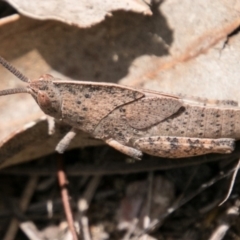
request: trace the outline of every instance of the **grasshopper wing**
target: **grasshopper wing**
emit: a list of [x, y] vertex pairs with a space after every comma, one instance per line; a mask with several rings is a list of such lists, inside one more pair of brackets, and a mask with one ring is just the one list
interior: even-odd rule
[[100, 121], [116, 108], [127, 103], [132, 102], [144, 96], [144, 93], [141, 92], [134, 89], [115, 84], [103, 83], [67, 81], [54, 81], [54, 83], [58, 88], [62, 98], [62, 114], [63, 118], [67, 122], [73, 126], [77, 126], [81, 125], [81, 128], [88, 132], [92, 132]]
[[183, 106], [181, 101], [179, 99], [167, 97], [147, 97], [138, 100], [132, 103], [128, 104], [123, 108], [125, 108], [126, 118], [130, 126], [137, 129], [142, 129], [150, 127], [160, 122], [178, 112], [179, 109]]

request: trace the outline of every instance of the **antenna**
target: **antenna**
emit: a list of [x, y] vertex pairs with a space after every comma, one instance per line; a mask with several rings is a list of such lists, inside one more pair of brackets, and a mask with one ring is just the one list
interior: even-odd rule
[[3, 58], [0, 55], [0, 64], [1, 64], [13, 74], [18, 78], [24, 82], [28, 82], [30, 81], [29, 78], [28, 78], [13, 66]]
[[22, 93], [30, 93], [28, 89], [26, 88], [16, 88], [14, 89], [8, 89], [0, 91], [0, 96], [13, 94]]

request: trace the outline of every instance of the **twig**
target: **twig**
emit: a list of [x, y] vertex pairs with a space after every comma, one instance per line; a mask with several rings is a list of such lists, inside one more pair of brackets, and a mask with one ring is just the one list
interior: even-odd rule
[[[29, 180], [25, 188], [20, 201], [19, 208], [21, 212], [25, 212], [28, 206], [34, 192], [38, 181], [38, 176], [32, 176]], [[3, 239], [4, 240], [14, 240], [17, 233], [19, 227], [19, 223], [17, 219], [15, 218], [13, 218]]]
[[20, 227], [21, 229], [29, 239], [34, 240], [42, 240], [44, 238], [42, 233], [40, 232], [39, 231], [33, 222], [29, 221], [25, 222], [24, 222], [20, 224]]
[[219, 240], [223, 239], [223, 238], [228, 230], [231, 226], [233, 222], [233, 221], [237, 219], [239, 215], [239, 211], [240, 203], [239, 199], [235, 202], [234, 206], [229, 207], [223, 217], [221, 218], [221, 222], [216, 229], [212, 234], [209, 239], [210, 240]]
[[83, 198], [87, 201], [88, 205], [89, 206], [92, 200], [94, 194], [101, 180], [102, 176], [97, 176], [93, 177], [87, 187], [85, 192], [84, 193], [82, 197]]
[[163, 219], [164, 219], [174, 212], [179, 208], [188, 202], [202, 192], [220, 180], [230, 175], [234, 170], [235, 172], [236, 167], [235, 166], [229, 170], [225, 173], [219, 173], [218, 176], [215, 177], [209, 181], [201, 185], [201, 187], [184, 198], [177, 204], [176, 202], [169, 208], [168, 208], [166, 212], [160, 216], [157, 220], [152, 222], [149, 227], [148, 229], [142, 231], [138, 236], [139, 237], [147, 233], [150, 233], [155, 229], [160, 226], [161, 223]]
[[233, 174], [229, 188], [229, 190], [225, 198], [224, 199], [219, 205], [220, 206], [227, 201], [232, 191], [235, 181], [240, 165], [240, 158], [235, 168], [235, 172], [234, 170]]
[[86, 215], [86, 213], [89, 207], [92, 200], [94, 194], [100, 182], [101, 178], [101, 176], [96, 176], [92, 178], [90, 182], [87, 186], [86, 190], [82, 196], [78, 201], [78, 207], [80, 223], [81, 228], [84, 240], [89, 240], [91, 239], [88, 225], [88, 219]]
[[[147, 199], [146, 210], [146, 214], [143, 219], [143, 229], [145, 229], [145, 230], [149, 228], [150, 222], [151, 206], [152, 200], [152, 196], [153, 182], [154, 174], [151, 170], [151, 172], [149, 172], [148, 177], [148, 188]], [[148, 239], [148, 235], [143, 235], [143, 240], [147, 240]]]
[[143, 223], [143, 228], [146, 229], [149, 227], [150, 221], [151, 206], [152, 200], [152, 194], [153, 182], [154, 174], [153, 172], [149, 172], [148, 177], [148, 190], [147, 197], [146, 212], [146, 216], [144, 216]]
[[181, 194], [174, 202], [172, 205], [171, 209], [175, 209], [178, 208], [179, 205], [183, 199], [184, 196], [192, 181], [196, 175], [197, 171], [198, 171], [198, 167], [196, 167], [192, 173], [185, 186], [182, 193]]
[[[239, 158], [240, 154], [235, 153], [235, 154], [229, 156], [227, 155], [223, 155], [215, 154], [190, 158], [182, 159], [178, 161], [172, 159], [156, 158], [153, 157], [139, 161], [129, 164], [123, 161], [121, 162], [109, 161], [103, 161], [96, 166], [96, 164], [78, 164], [77, 166], [66, 168], [66, 174], [70, 176], [76, 176], [103, 175], [124, 174], [144, 172], [159, 170], [165, 170], [196, 165], [202, 164], [208, 162], [226, 160], [230, 161]], [[0, 170], [1, 174], [27, 175], [41, 176], [45, 176], [54, 175], [54, 169], [40, 168], [26, 168], [13, 167], [9, 168]]]
[[127, 231], [124, 236], [122, 240], [129, 240], [131, 236], [135, 231], [137, 227], [137, 225], [139, 221], [139, 220], [138, 218], [134, 218], [129, 224], [128, 230]]
[[82, 216], [81, 219], [81, 223], [83, 235], [84, 240], [91, 240], [89, 229], [88, 222], [88, 218], [86, 216]]
[[59, 184], [61, 190], [61, 194], [65, 212], [68, 224], [74, 240], [78, 240], [78, 238], [74, 224], [72, 212], [70, 207], [68, 191], [66, 185], [68, 184], [65, 173], [63, 169], [63, 164], [62, 155], [58, 154], [57, 153], [58, 170], [57, 172]]

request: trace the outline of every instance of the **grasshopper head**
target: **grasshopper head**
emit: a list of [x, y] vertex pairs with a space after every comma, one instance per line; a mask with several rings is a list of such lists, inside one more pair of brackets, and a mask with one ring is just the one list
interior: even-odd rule
[[31, 94], [40, 107], [43, 111], [45, 113], [55, 118], [61, 118], [61, 97], [59, 92], [53, 82], [54, 78], [50, 75], [43, 75], [37, 80], [30, 80], [14, 67], [4, 59], [0, 56], [0, 64], [1, 64], [21, 80], [28, 83], [28, 84], [25, 88], [21, 88], [9, 89], [0, 91], [0, 96], [2, 95], [6, 95], [20, 93], [27, 93]]
[[27, 87], [28, 91], [33, 97], [43, 111], [44, 112], [49, 115], [55, 118], [61, 118], [61, 96], [57, 88], [54, 84], [53, 82], [54, 78], [50, 75], [46, 74], [41, 76], [38, 80], [34, 80], [30, 81], [28, 86]]

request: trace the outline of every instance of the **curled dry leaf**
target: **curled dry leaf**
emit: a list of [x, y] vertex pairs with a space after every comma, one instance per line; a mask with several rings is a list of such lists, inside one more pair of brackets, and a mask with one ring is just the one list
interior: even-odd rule
[[56, 20], [60, 21], [83, 28], [92, 26], [104, 20], [106, 16], [111, 16], [114, 11], [122, 10], [123, 11], [130, 11], [147, 15], [152, 15], [151, 11], [148, 6], [144, 1], [138, 0], [125, 0], [117, 1], [107, 0], [103, 1], [95, 0], [85, 0], [79, 1], [75, 0], [65, 1], [50, 0], [46, 1], [20, 0], [8, 0], [8, 2], [20, 12], [24, 15], [32, 18], [44, 20], [49, 19]]
[[[13, 164], [18, 164], [19, 162], [23, 162], [31, 159], [35, 159], [45, 155], [51, 154], [55, 148], [57, 144], [65, 134], [69, 131], [70, 127], [64, 124], [57, 122], [55, 126], [55, 131], [53, 135], [48, 135], [48, 124], [47, 120], [45, 116], [42, 117], [35, 120], [36, 121], [29, 122], [22, 127], [22, 129], [18, 129], [18, 131], [14, 132], [7, 138], [2, 141], [1, 144], [0, 155], [1, 153], [0, 169]], [[92, 145], [99, 145], [102, 143], [100, 141], [93, 139], [87, 134], [83, 132], [79, 132], [79, 133], [72, 143], [71, 142], [70, 148], [75, 148], [80, 146], [84, 147]]]
[[[238, 2], [231, 0], [198, 1], [185, 0], [178, 3], [173, 0], [159, 2], [158, 5], [154, 0], [152, 4], [153, 15], [149, 17], [129, 12], [116, 12], [113, 17], [91, 28], [83, 29], [53, 21], [39, 21], [15, 15], [1, 20], [0, 25], [0, 54], [30, 78], [38, 78], [40, 74], [48, 73], [62, 79], [74, 79], [107, 82], [119, 82], [136, 87], [142, 87], [170, 93], [210, 98], [239, 100], [237, 87], [239, 83], [239, 34], [229, 35], [236, 30], [240, 22], [239, 6]], [[23, 129], [24, 125], [33, 122], [39, 123], [31, 127], [31, 131], [43, 121], [46, 126], [46, 120], [40, 120], [44, 116], [30, 95], [19, 94], [0, 98], [1, 117], [0, 132], [0, 140], [4, 146], [5, 151], [11, 151], [10, 140], [15, 138], [12, 132]], [[1, 75], [0, 88], [3, 89], [22, 86], [22, 83], [1, 67], [0, 71]], [[18, 159], [15, 163], [31, 159], [19, 152]], [[38, 146], [37, 137], [31, 140], [33, 145]], [[44, 153], [43, 149], [39, 148], [39, 153], [36, 157]], [[94, 140], [89, 140], [88, 144], [97, 144]], [[41, 134], [48, 139], [47, 132]], [[4, 153], [0, 148], [0, 157]], [[82, 146], [80, 139], [78, 146]]]

